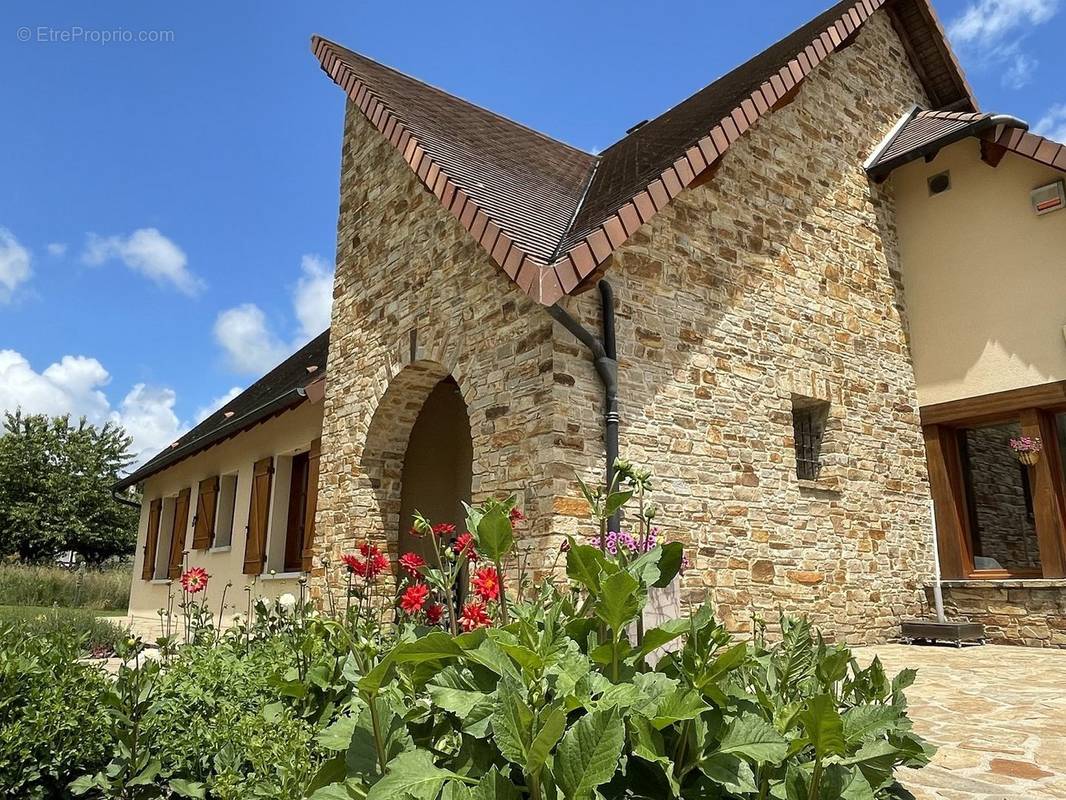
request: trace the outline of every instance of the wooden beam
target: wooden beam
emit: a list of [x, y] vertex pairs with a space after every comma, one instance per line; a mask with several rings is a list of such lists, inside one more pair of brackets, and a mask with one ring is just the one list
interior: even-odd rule
[[1004, 156], [1008, 152], [1007, 148], [993, 141], [986, 139], [980, 139], [980, 156], [982, 161], [994, 168], [998, 166]]
[[1019, 412], [1030, 408], [1066, 409], [1066, 380], [1052, 383], [1001, 392], [920, 407], [920, 416], [923, 425], [951, 424], [969, 424], [979, 422], [991, 422], [1016, 417]]
[[923, 427], [932, 498], [933, 496], [941, 574], [944, 579], [962, 579], [969, 576], [973, 562], [970, 549], [964, 491], [962, 486], [957, 443], [954, 430], [936, 425]]
[[1020, 418], [1023, 435], [1041, 439], [1044, 449], [1036, 463], [1029, 468], [1035, 523], [1043, 578], [1066, 578], [1066, 505], [1063, 498], [1063, 479], [1061, 459], [1058, 447], [1054, 420], [1051, 414], [1035, 409], [1028, 409], [1021, 413]]

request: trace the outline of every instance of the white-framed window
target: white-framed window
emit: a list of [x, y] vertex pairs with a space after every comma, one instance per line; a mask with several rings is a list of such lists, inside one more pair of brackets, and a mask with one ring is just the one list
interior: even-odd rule
[[285, 574], [300, 572], [302, 568], [302, 557], [309, 486], [309, 447], [304, 447], [286, 454], [278, 455], [275, 459], [274, 488], [272, 499], [267, 541], [266, 569]]

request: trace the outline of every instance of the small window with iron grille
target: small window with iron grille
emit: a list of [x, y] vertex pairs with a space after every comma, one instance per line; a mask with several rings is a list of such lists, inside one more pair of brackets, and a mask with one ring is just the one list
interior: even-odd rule
[[822, 443], [829, 412], [829, 402], [794, 395], [792, 405], [792, 415], [797, 477], [802, 480], [817, 480], [821, 466], [821, 453]]

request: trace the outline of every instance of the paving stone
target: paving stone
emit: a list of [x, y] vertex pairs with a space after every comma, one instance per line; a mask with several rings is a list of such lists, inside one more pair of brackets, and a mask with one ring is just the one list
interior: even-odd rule
[[915, 729], [939, 748], [931, 766], [921, 770], [903, 770], [899, 779], [920, 800], [1023, 800], [1066, 797], [1066, 651], [991, 645], [958, 648], [934, 646], [880, 645], [855, 650], [861, 664], [878, 655], [890, 673], [909, 666], [918, 669], [917, 679], [907, 693]]

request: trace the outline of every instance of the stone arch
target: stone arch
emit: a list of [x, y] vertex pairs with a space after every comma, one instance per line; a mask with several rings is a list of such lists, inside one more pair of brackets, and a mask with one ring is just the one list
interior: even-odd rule
[[[359, 472], [371, 494], [367, 499], [368, 513], [364, 522], [368, 536], [394, 557], [399, 553], [401, 524], [401, 508], [404, 500], [403, 483], [405, 462], [412, 433], [429, 399], [440, 386], [446, 383], [458, 394], [464, 415], [468, 414], [469, 403], [460, 379], [444, 364], [436, 360], [422, 358], [408, 361], [389, 371], [394, 373], [383, 389], [372, 413], [359, 459]], [[472, 473], [473, 448], [471, 436], [468, 459]], [[466, 436], [470, 437], [470, 422], [468, 416], [464, 420]]]

